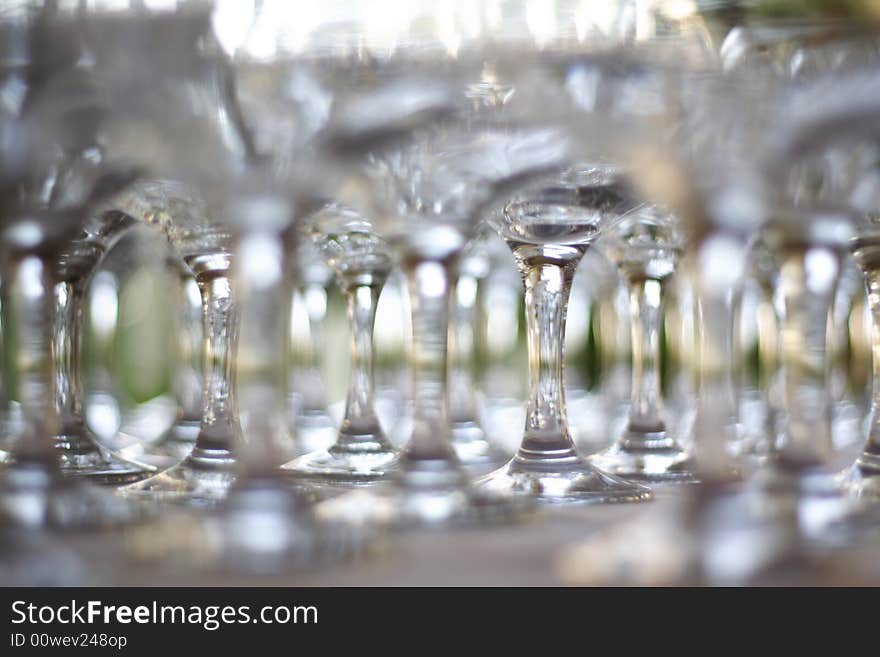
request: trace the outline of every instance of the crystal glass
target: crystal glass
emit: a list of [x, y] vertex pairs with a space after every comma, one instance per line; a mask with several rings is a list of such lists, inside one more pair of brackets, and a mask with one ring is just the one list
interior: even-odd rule
[[490, 265], [484, 237], [480, 236], [469, 244], [462, 256], [457, 284], [452, 294], [452, 304], [449, 333], [449, 382], [451, 441], [459, 460], [475, 474], [483, 474], [504, 462], [506, 454], [489, 440], [481, 420], [480, 397], [476, 382], [481, 352], [481, 336], [479, 330], [485, 311], [482, 286]]
[[392, 267], [391, 248], [377, 235], [368, 219], [348, 208], [332, 205], [309, 219], [310, 233], [327, 263], [334, 270], [337, 282], [346, 299], [348, 309], [351, 370], [343, 420], [335, 444], [328, 449], [305, 455], [285, 465], [299, 478], [334, 484], [356, 485], [385, 479], [397, 463], [397, 451], [387, 439], [380, 424], [374, 407], [373, 330], [379, 297]]
[[296, 264], [296, 270], [293, 274], [294, 302], [298, 302], [304, 317], [307, 330], [307, 336], [297, 336], [291, 324], [291, 338], [295, 353], [291, 369], [289, 386], [290, 392], [291, 420], [297, 443], [294, 456], [326, 448], [336, 440], [336, 426], [328, 412], [323, 370], [326, 350], [326, 334], [328, 319], [328, 290], [333, 284], [333, 271], [326, 264], [309, 235], [297, 240], [296, 253], [293, 259]]
[[[106, 525], [134, 519], [135, 509], [93, 486], [84, 477], [62, 477], [62, 457], [69, 471], [83, 465], [86, 471], [114, 475], [129, 476], [144, 469], [109, 456], [86, 439], [80, 444], [83, 461], [76, 463], [77, 450], [56, 450], [63, 426], [58, 410], [78, 412], [76, 321], [69, 315], [72, 287], [56, 286], [60, 267], [63, 279], [78, 280], [79, 276], [63, 276], [68, 265], [70, 274], [77, 270], [77, 241], [98, 206], [132, 180], [129, 166], [113, 161], [98, 145], [97, 134], [106, 112], [95, 87], [92, 67], [82, 56], [81, 32], [68, 14], [47, 8], [30, 12], [12, 10], [3, 16], [0, 70], [4, 87], [19, 89], [15, 102], [5, 104], [0, 117], [3, 133], [15, 136], [3, 142], [0, 172], [2, 242], [4, 327], [13, 357], [3, 374], [21, 405], [22, 421], [10, 445], [12, 458], [0, 475], [3, 522], [27, 526], [76, 528]], [[56, 398], [55, 344], [60, 348], [62, 397]], [[92, 249], [86, 248], [84, 260], [90, 264]]]
[[568, 427], [563, 386], [563, 350], [566, 306], [576, 266], [590, 244], [606, 225], [631, 211], [633, 204], [606, 166], [584, 167], [569, 172], [554, 184], [515, 199], [491, 216], [490, 221], [510, 247], [523, 281], [528, 335], [530, 387], [524, 437], [516, 456], [499, 470], [480, 479], [477, 484], [491, 491], [537, 496], [543, 502], [631, 502], [650, 500], [652, 496], [649, 489], [608, 474], [593, 466], [578, 453]]
[[508, 516], [518, 505], [513, 499], [478, 490], [472, 485], [451, 444], [448, 403], [448, 337], [450, 298], [457, 284], [461, 256], [468, 240], [475, 236], [482, 211], [536, 176], [544, 175], [563, 160], [565, 148], [559, 135], [542, 124], [530, 123], [506, 102], [515, 97], [510, 86], [493, 81], [481, 57], [458, 61], [452, 74], [441, 64], [407, 63], [403, 55], [397, 63], [404, 72], [418, 71], [421, 78], [447, 84], [461, 109], [396, 148], [372, 154], [362, 173], [341, 189], [350, 205], [366, 209], [379, 233], [390, 243], [407, 279], [412, 315], [413, 427], [393, 481], [381, 488], [353, 492], [319, 505], [319, 514], [360, 522], [375, 522], [406, 526], [470, 523]]
[[177, 277], [175, 312], [175, 328], [177, 340], [178, 367], [174, 375], [173, 385], [177, 406], [174, 423], [157, 439], [145, 448], [149, 455], [179, 461], [184, 459], [192, 450], [197, 439], [200, 427], [202, 406], [202, 360], [201, 356], [202, 332], [201, 294], [191, 271], [178, 258], [170, 257], [167, 264]]
[[146, 497], [150, 499], [185, 499], [204, 502], [217, 501], [223, 498], [234, 476], [232, 449], [240, 431], [232, 388], [233, 374], [233, 352], [237, 330], [237, 317], [229, 275], [231, 237], [206, 219], [208, 210], [189, 188], [169, 181], [144, 181], [138, 183], [132, 192], [118, 202], [119, 211], [146, 223], [158, 225], [166, 234], [173, 249], [195, 275], [201, 297], [204, 340], [202, 363], [204, 383], [201, 424], [193, 449], [183, 461], [169, 469], [122, 490], [125, 495]]
[[154, 467], [116, 455], [101, 446], [86, 424], [83, 409], [82, 375], [80, 367], [84, 316], [84, 300], [88, 284], [103, 256], [132, 224], [132, 220], [124, 216], [108, 213], [87, 222], [85, 229], [66, 246], [60, 256], [56, 275], [55, 298], [53, 345], [57, 368], [55, 389], [56, 403], [60, 426], [57, 438], [62, 457], [62, 470], [67, 474], [84, 476], [102, 484], [119, 485], [145, 478]]
[[871, 337], [873, 377], [871, 419], [866, 442], [856, 461], [845, 474], [843, 485], [848, 494], [871, 503], [880, 500], [880, 409], [880, 340], [880, 249], [880, 236], [875, 226], [875, 208], [880, 192], [880, 179], [875, 169], [871, 167], [861, 175], [852, 194], [852, 203], [864, 213], [856, 225], [856, 234], [850, 245], [854, 257], [864, 275], [871, 318]]
[[665, 292], [683, 247], [683, 237], [674, 217], [655, 206], [636, 209], [602, 234], [600, 246], [609, 259], [616, 264], [629, 293], [631, 314], [632, 346], [632, 383], [629, 419], [623, 434], [612, 447], [591, 458], [592, 462], [605, 470], [627, 478], [652, 481], [693, 481], [694, 467], [687, 452], [667, 430], [662, 399], [660, 371], [660, 336], [664, 313]]

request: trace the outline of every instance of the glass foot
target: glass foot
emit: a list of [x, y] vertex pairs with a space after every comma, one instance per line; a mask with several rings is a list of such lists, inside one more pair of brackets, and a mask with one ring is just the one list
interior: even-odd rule
[[209, 506], [217, 504], [224, 499], [237, 474], [233, 455], [229, 450], [221, 449], [213, 450], [195, 447], [189, 456], [177, 465], [167, 470], [142, 481], [121, 488], [118, 492], [125, 497], [143, 498], [158, 502], [183, 502], [201, 506]]
[[303, 411], [295, 416], [293, 420], [297, 449], [295, 453], [304, 454], [329, 449], [337, 439], [338, 429], [332, 419], [325, 411]]
[[845, 494], [868, 503], [880, 502], [880, 456], [863, 452], [852, 467], [841, 478], [841, 487]]
[[0, 475], [0, 520], [4, 524], [23, 527], [80, 530], [126, 525], [145, 519], [150, 515], [145, 507], [120, 499], [111, 492], [80, 479], [65, 478], [41, 463], [16, 463], [6, 467]]
[[121, 456], [154, 466], [159, 471], [167, 469], [185, 459], [192, 451], [197, 439], [200, 428], [200, 421], [182, 420], [175, 423], [157, 439], [151, 442], [129, 441], [129, 445], [117, 451]]
[[627, 431], [618, 442], [601, 452], [589, 457], [589, 461], [604, 471], [628, 479], [639, 481], [658, 483], [696, 483], [695, 464], [690, 455], [662, 430], [649, 433]]
[[348, 486], [369, 484], [386, 479], [397, 466], [399, 452], [383, 440], [381, 441], [360, 442], [346, 446], [337, 444], [328, 449], [310, 453], [295, 459], [282, 466], [284, 470], [289, 471], [297, 480], [314, 481], [323, 484]]
[[623, 503], [648, 501], [653, 499], [653, 492], [646, 487], [604, 472], [590, 464], [587, 460], [572, 452], [561, 458], [526, 459], [518, 455], [501, 468], [477, 480], [476, 485], [485, 491], [494, 493], [531, 496], [541, 503], [558, 504], [587, 503]]
[[752, 511], [756, 516], [773, 521], [783, 518], [795, 517], [799, 535], [806, 540], [824, 540], [828, 538], [827, 528], [841, 519], [851, 509], [851, 500], [844, 495], [836, 476], [820, 467], [774, 462], [753, 475], [747, 489], [750, 493]]
[[263, 480], [249, 480], [245, 485], [232, 487], [222, 511], [206, 519], [208, 532], [216, 537], [219, 548], [219, 561], [222, 568], [259, 574], [265, 574], [351, 558], [362, 552], [369, 541], [366, 531], [348, 525], [318, 522], [302, 498], [276, 480], [268, 478]]
[[66, 475], [86, 478], [99, 485], [116, 486], [132, 483], [143, 479], [156, 471], [156, 467], [114, 453], [100, 446], [95, 438], [88, 431], [65, 432], [55, 437], [60, 448], [60, 463], [62, 472]]
[[485, 432], [475, 420], [451, 422], [451, 443], [461, 464], [470, 472], [474, 474], [483, 474], [492, 470], [505, 462], [509, 457], [487, 440]]
[[457, 463], [442, 459], [432, 460], [407, 460], [402, 456], [401, 467], [389, 482], [368, 490], [355, 490], [320, 503], [315, 508], [316, 518], [329, 522], [341, 522], [356, 526], [384, 526], [404, 529], [478, 526], [513, 521], [532, 508], [531, 500], [481, 490], [473, 486], [463, 468]]

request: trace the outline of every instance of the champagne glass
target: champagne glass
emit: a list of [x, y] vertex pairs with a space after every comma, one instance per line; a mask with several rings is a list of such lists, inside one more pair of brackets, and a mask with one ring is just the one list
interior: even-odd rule
[[664, 309], [665, 291], [682, 250], [683, 237], [674, 217], [657, 207], [645, 207], [617, 222], [604, 233], [599, 243], [604, 252], [616, 265], [630, 293], [633, 366], [630, 412], [627, 426], [615, 445], [590, 460], [605, 470], [627, 478], [652, 481], [688, 481], [694, 478], [693, 465], [687, 452], [667, 430], [660, 387], [660, 332]]
[[605, 226], [639, 207], [614, 178], [615, 173], [608, 166], [584, 166], [569, 171], [553, 184], [515, 199], [488, 219], [511, 249], [524, 284], [528, 335], [530, 388], [524, 436], [517, 455], [504, 467], [480, 479], [479, 485], [491, 491], [537, 496], [542, 502], [632, 502], [651, 500], [651, 490], [599, 470], [578, 454], [568, 427], [563, 386], [563, 349], [566, 305], [576, 266], [591, 243]]

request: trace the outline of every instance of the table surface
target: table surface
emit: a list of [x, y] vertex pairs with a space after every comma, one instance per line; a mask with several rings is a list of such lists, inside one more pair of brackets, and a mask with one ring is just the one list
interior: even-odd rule
[[[290, 568], [272, 569], [265, 575], [204, 566], [212, 561], [199, 533], [186, 538], [194, 525], [189, 515], [165, 517], [159, 523], [118, 531], [56, 538], [57, 546], [77, 555], [84, 570], [72, 584], [122, 586], [434, 586], [539, 586], [617, 584], [688, 584], [675, 569], [680, 566], [684, 533], [672, 531], [681, 520], [681, 491], [661, 493], [648, 504], [559, 507], [545, 508], [518, 523], [477, 530], [418, 531], [390, 534], [372, 542], [371, 548], [354, 559]], [[876, 562], [876, 545], [866, 549], [847, 549], [821, 561], [821, 568], [813, 564], [788, 567], [782, 579], [750, 578], [748, 583], [880, 585], [880, 566]], [[27, 583], [26, 564], [18, 569], [15, 583]]]

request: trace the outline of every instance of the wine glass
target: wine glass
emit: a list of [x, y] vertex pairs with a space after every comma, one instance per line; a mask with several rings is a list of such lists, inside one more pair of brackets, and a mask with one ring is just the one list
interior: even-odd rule
[[59, 256], [56, 277], [53, 345], [57, 365], [55, 393], [60, 426], [57, 438], [62, 457], [62, 470], [68, 474], [87, 477], [101, 484], [120, 485], [145, 478], [155, 468], [118, 455], [101, 446], [86, 424], [83, 409], [81, 357], [85, 294], [92, 276], [105, 254], [134, 223], [129, 217], [107, 213], [91, 218], [87, 221], [81, 234], [72, 239]]
[[308, 235], [297, 240], [295, 260], [296, 270], [293, 274], [294, 304], [298, 303], [307, 327], [307, 337], [299, 341], [291, 324], [291, 337], [295, 355], [289, 382], [292, 430], [296, 437], [297, 445], [296, 455], [326, 448], [336, 439], [336, 427], [328, 412], [323, 370], [327, 346], [326, 337], [328, 306], [328, 288], [332, 285], [333, 273], [326, 263]]
[[687, 452], [666, 429], [660, 382], [660, 331], [664, 313], [665, 290], [680, 256], [684, 240], [675, 218], [660, 208], [647, 206], [632, 212], [602, 234], [599, 245], [611, 261], [615, 263], [629, 291], [631, 312], [632, 348], [633, 357], [631, 402], [628, 423], [623, 434], [613, 446], [590, 459], [601, 468], [627, 478], [652, 481], [690, 481], [694, 479], [693, 465]]
[[876, 226], [876, 211], [880, 189], [876, 166], [869, 166], [859, 178], [852, 192], [851, 202], [861, 213], [851, 245], [852, 253], [864, 276], [868, 294], [868, 301], [871, 314], [873, 366], [874, 376], [873, 380], [871, 418], [866, 442], [855, 463], [845, 474], [843, 481], [844, 488], [848, 494], [871, 504], [880, 498], [880, 432], [880, 374], [880, 355], [878, 351], [880, 347], [880, 301], [878, 283], [878, 271], [877, 248], [880, 243]]
[[[107, 225], [91, 223], [95, 207], [131, 182], [133, 172], [129, 165], [115, 161], [99, 145], [97, 135], [107, 110], [97, 96], [91, 65], [82, 58], [81, 31], [69, 14], [49, 6], [32, 13], [11, 11], [4, 17], [2, 73], [6, 85], [12, 84], [22, 92], [0, 114], [4, 133], [15, 137], [4, 141], [0, 193], [3, 199], [2, 225], [4, 324], [14, 357], [4, 373], [21, 404], [22, 420], [11, 446], [12, 461], [2, 469], [2, 511], [4, 522], [35, 527], [55, 526], [66, 527], [98, 526], [135, 519], [137, 510], [89, 484], [84, 478], [62, 477], [62, 458], [70, 471], [83, 464], [88, 472], [111, 474], [126, 476], [144, 470], [108, 456], [88, 441], [82, 444], [83, 462], [76, 464], [77, 451], [58, 452], [55, 441], [61, 430], [60, 412], [71, 397], [56, 399], [53, 340], [71, 367], [61, 369], [63, 382], [76, 386], [78, 382], [63, 376], [75, 370], [76, 348], [70, 323], [60, 321], [63, 333], [54, 336], [57, 310], [69, 310], [66, 285], [55, 287], [59, 274], [77, 271], [77, 240], [89, 226], [100, 231]], [[85, 261], [89, 261], [92, 250], [86, 247]]]
[[337, 439], [332, 447], [302, 456], [284, 466], [301, 479], [327, 483], [356, 485], [385, 479], [396, 465], [398, 452], [385, 437], [374, 407], [373, 330], [379, 297], [392, 268], [391, 250], [387, 243], [376, 234], [369, 219], [351, 209], [333, 204], [308, 219], [308, 231], [327, 263], [335, 271], [336, 280], [346, 299], [348, 310], [350, 341], [351, 371], [344, 415]]
[[563, 386], [563, 348], [566, 306], [576, 266], [591, 243], [605, 226], [638, 209], [639, 205], [615, 178], [615, 171], [606, 165], [584, 165], [569, 171], [551, 185], [518, 197], [490, 216], [489, 220], [511, 249], [524, 284], [528, 335], [530, 387], [524, 436], [516, 456], [504, 467], [478, 480], [478, 485], [492, 491], [535, 496], [543, 502], [630, 502], [651, 500], [652, 495], [649, 489], [608, 474], [593, 466], [578, 453], [568, 427]]
[[408, 62], [403, 54], [395, 64], [408, 72], [416, 71], [422, 80], [432, 79], [457, 89], [460, 110], [435, 126], [416, 133], [412, 139], [395, 149], [374, 152], [364, 167], [364, 173], [340, 188], [348, 204], [365, 210], [390, 245], [407, 278], [412, 316], [412, 353], [414, 409], [413, 428], [393, 480], [384, 487], [348, 493], [319, 505], [317, 512], [324, 517], [344, 518], [353, 522], [375, 522], [406, 526], [472, 523], [509, 515], [518, 505], [512, 498], [484, 493], [473, 487], [451, 444], [447, 401], [448, 369], [447, 355], [450, 297], [457, 283], [461, 255], [469, 239], [476, 235], [481, 212], [523, 184], [561, 165], [566, 151], [560, 135], [539, 122], [530, 122], [509, 102], [516, 98], [511, 86], [496, 81], [482, 56], [465, 60], [461, 54], [452, 73], [440, 63]]
[[191, 451], [197, 439], [201, 422], [202, 376], [201, 358], [202, 330], [201, 297], [198, 286], [192, 273], [181, 260], [170, 255], [165, 262], [176, 279], [174, 311], [178, 365], [174, 375], [173, 388], [177, 404], [174, 423], [162, 435], [142, 448], [148, 456], [177, 461], [183, 460]]
[[480, 235], [466, 247], [461, 259], [458, 281], [452, 295], [452, 304], [449, 333], [449, 381], [451, 442], [460, 461], [476, 474], [483, 474], [504, 462], [505, 454], [488, 439], [480, 418], [479, 396], [476, 384], [476, 371], [480, 357], [480, 339], [479, 326], [485, 311], [482, 286], [490, 265], [485, 236]]
[[207, 221], [207, 206], [187, 186], [169, 181], [141, 181], [116, 205], [120, 213], [158, 227], [165, 233], [173, 250], [194, 274], [202, 300], [202, 314], [204, 341], [202, 352], [203, 393], [200, 429], [191, 451], [180, 463], [145, 480], [124, 488], [121, 493], [155, 499], [185, 499], [206, 503], [215, 502], [223, 498], [234, 477], [233, 446], [240, 434], [233, 390], [233, 352], [237, 330], [237, 315], [229, 276], [232, 237], [220, 227]]

